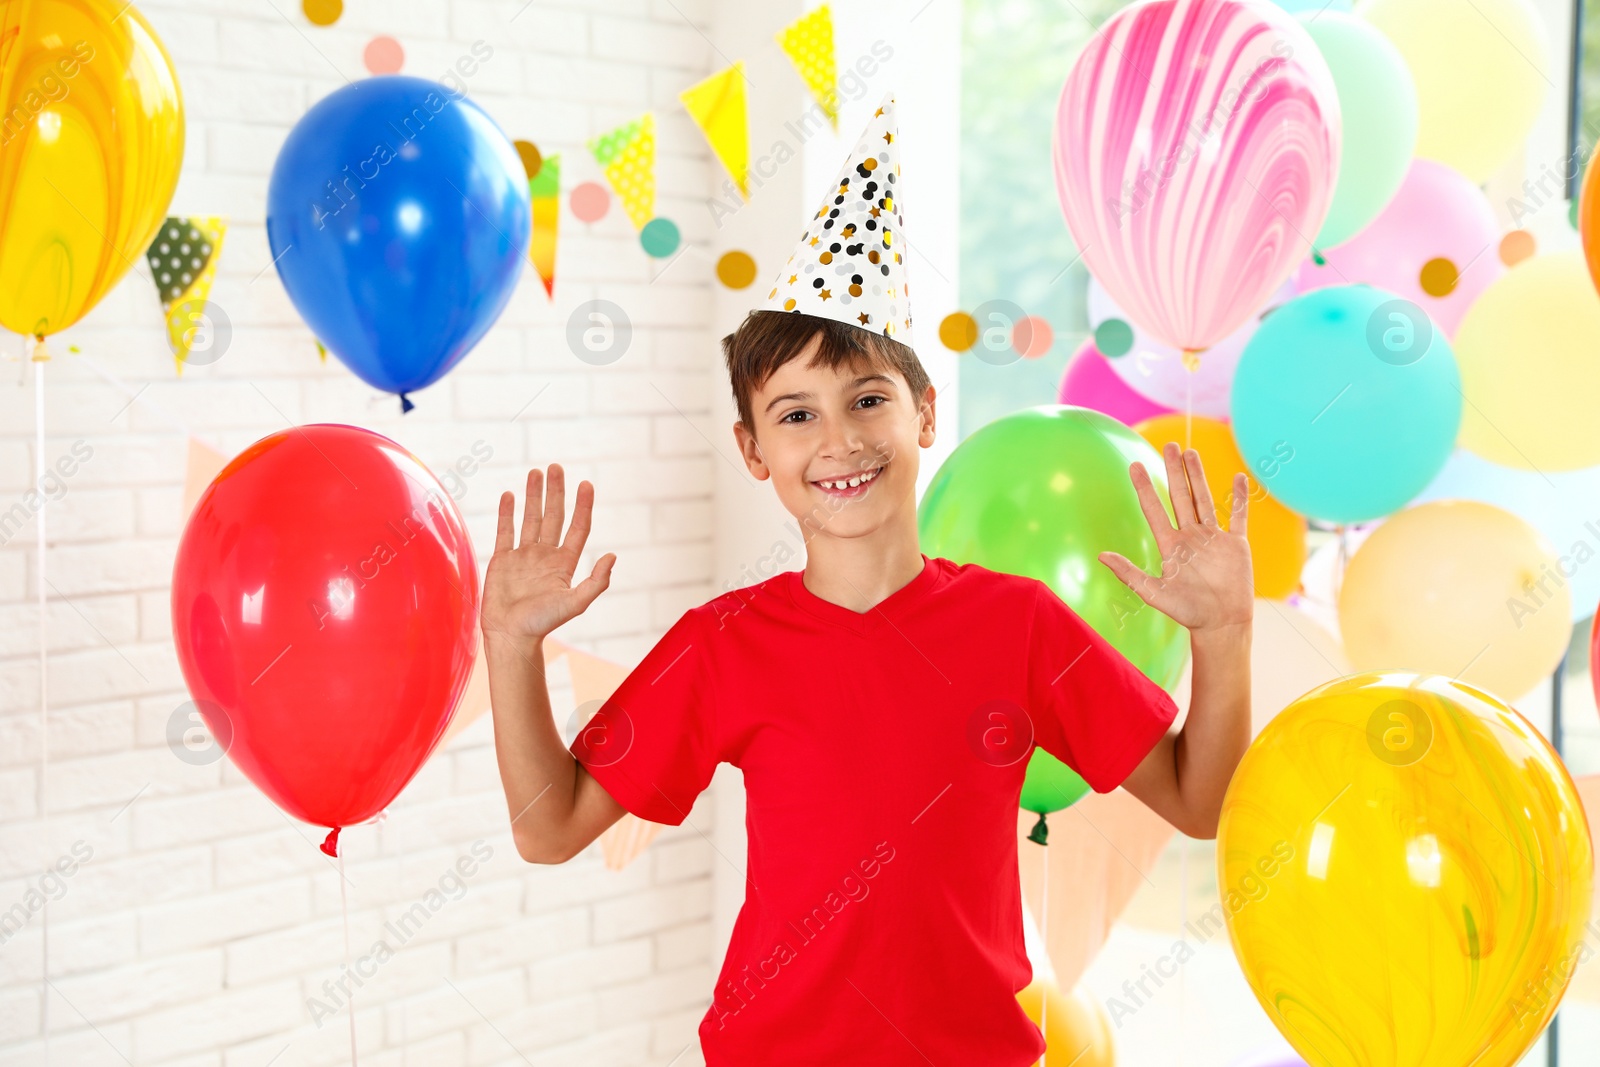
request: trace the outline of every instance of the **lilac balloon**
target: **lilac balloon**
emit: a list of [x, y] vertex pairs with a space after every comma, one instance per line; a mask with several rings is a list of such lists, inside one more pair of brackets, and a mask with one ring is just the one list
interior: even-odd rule
[[1285, 282], [1245, 323], [1215, 345], [1198, 354], [1196, 370], [1188, 371], [1179, 350], [1161, 343], [1130, 318], [1099, 281], [1091, 276], [1087, 300], [1089, 321], [1093, 328], [1110, 319], [1122, 319], [1133, 331], [1133, 347], [1124, 355], [1107, 359], [1112, 369], [1134, 392], [1173, 409], [1225, 420], [1229, 416], [1231, 387], [1238, 360], [1265, 312], [1293, 298], [1297, 291], [1292, 281]]
[[[1419, 157], [1413, 161], [1399, 190], [1381, 213], [1354, 237], [1323, 252], [1325, 266], [1308, 259], [1299, 270], [1296, 278], [1302, 292], [1326, 286], [1365, 283], [1388, 291], [1421, 307], [1448, 337], [1453, 337], [1468, 308], [1486, 288], [1506, 271], [1497, 254], [1502, 231], [1484, 192], [1450, 166]], [[1443, 296], [1430, 295], [1422, 286], [1423, 268], [1435, 259], [1447, 260], [1459, 277]]]
[[1096, 349], [1092, 340], [1086, 340], [1069, 361], [1058, 390], [1058, 403], [1086, 407], [1107, 414], [1129, 426], [1157, 415], [1170, 413], [1172, 409], [1156, 404], [1132, 390], [1113, 371], [1107, 359]]

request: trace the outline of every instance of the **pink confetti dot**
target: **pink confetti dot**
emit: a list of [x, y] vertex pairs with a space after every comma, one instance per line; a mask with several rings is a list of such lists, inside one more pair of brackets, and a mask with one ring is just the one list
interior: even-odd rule
[[1012, 346], [1023, 358], [1034, 359], [1041, 357], [1048, 353], [1053, 343], [1053, 332], [1047, 321], [1037, 316], [1027, 316], [1017, 321], [1013, 328]]
[[388, 36], [378, 36], [369, 41], [363, 52], [363, 61], [367, 70], [374, 75], [394, 74], [400, 71], [404, 62], [404, 49], [395, 38]]
[[573, 214], [581, 221], [588, 223], [596, 222], [608, 213], [611, 198], [607, 189], [598, 182], [587, 181], [575, 186], [570, 195], [570, 204]]

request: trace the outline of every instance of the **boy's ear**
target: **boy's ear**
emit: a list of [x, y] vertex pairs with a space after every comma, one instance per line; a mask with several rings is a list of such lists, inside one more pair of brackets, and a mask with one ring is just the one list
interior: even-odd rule
[[935, 440], [936, 434], [936, 388], [930, 384], [924, 392], [919, 408], [919, 446], [923, 448], [931, 447]]
[[737, 447], [751, 474], [758, 480], [765, 480], [771, 476], [754, 435], [742, 421], [736, 420], [733, 426]]

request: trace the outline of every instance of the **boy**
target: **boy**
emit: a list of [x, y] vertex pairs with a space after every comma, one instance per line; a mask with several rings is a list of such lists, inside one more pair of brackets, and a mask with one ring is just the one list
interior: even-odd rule
[[[529, 862], [565, 862], [628, 811], [655, 823], [680, 824], [721, 760], [742, 767], [747, 793], [748, 889], [700, 1036], [708, 1067], [926, 1067], [1020, 1067], [1038, 1060], [1045, 1042], [1014, 999], [1031, 974], [1023, 948], [1016, 834], [1017, 802], [1033, 742], [1062, 759], [1102, 793], [1122, 785], [1189, 836], [1214, 837], [1224, 790], [1249, 741], [1248, 654], [1253, 604], [1243, 474], [1236, 478], [1231, 532], [1220, 530], [1195, 452], [1164, 451], [1177, 528], [1172, 527], [1141, 464], [1130, 475], [1167, 564], [1155, 579], [1111, 551], [1099, 558], [1148, 603], [1190, 628], [1194, 659], [1192, 708], [1181, 733], [1168, 733], [1177, 706], [1040, 582], [921, 555], [916, 530], [917, 453], [935, 440], [935, 391], [909, 344], [892, 98], [886, 99], [766, 300], [723, 344], [739, 413], [734, 436], [752, 476], [769, 481], [806, 532], [806, 565], [684, 613], [567, 749], [559, 740], [541, 671], [543, 638], [603, 593], [616, 557], [608, 552], [576, 587], [570, 584], [591, 523], [593, 486], [581, 483], [567, 536], [562, 468], [529, 472], [520, 546], [513, 543], [514, 496], [505, 493], [481, 608], [499, 762], [518, 850]], [[998, 755], [991, 725], [998, 709], [1005, 726]]]

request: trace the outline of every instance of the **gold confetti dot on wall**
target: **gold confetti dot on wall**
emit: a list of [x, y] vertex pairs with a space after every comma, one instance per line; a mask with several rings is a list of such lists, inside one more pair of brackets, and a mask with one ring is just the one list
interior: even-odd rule
[[1430, 296], [1441, 297], [1449, 295], [1455, 288], [1459, 279], [1457, 268], [1449, 259], [1438, 257], [1430, 260], [1423, 265], [1420, 274], [1420, 285], [1424, 292]]
[[1533, 234], [1526, 230], [1519, 229], [1508, 232], [1502, 239], [1499, 246], [1499, 257], [1506, 266], [1513, 266], [1529, 258], [1535, 253], [1537, 245]]
[[527, 177], [531, 180], [537, 176], [542, 166], [543, 158], [539, 149], [530, 141], [518, 139], [514, 144], [525, 170]]
[[326, 26], [334, 24], [343, 15], [343, 0], [303, 0], [302, 9], [307, 19], [315, 25]]
[[752, 283], [756, 274], [756, 265], [752, 257], [742, 251], [729, 251], [719, 258], [716, 269], [719, 280], [730, 289], [744, 289]]
[[955, 312], [946, 316], [940, 324], [939, 333], [941, 342], [948, 348], [957, 352], [968, 351], [976, 343], [978, 335], [977, 323], [971, 315], [965, 312]]

